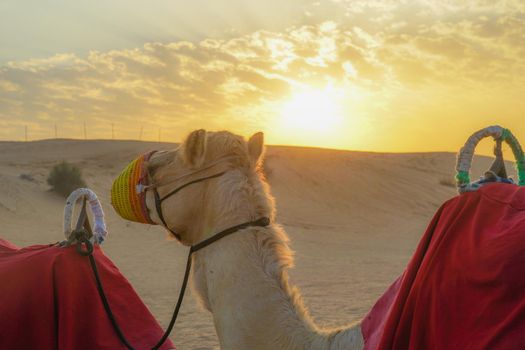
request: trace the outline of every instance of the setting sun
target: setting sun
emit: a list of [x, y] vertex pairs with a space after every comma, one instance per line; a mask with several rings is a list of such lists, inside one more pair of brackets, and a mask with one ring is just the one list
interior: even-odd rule
[[325, 86], [306, 86], [296, 87], [291, 94], [278, 103], [270, 105], [269, 112], [275, 116], [271, 124], [267, 129], [270, 142], [282, 145], [294, 145], [343, 149], [348, 147], [357, 148], [362, 140], [362, 135], [369, 127], [364, 117], [363, 108], [368, 105], [368, 98], [365, 92], [350, 83], [342, 84], [329, 83]]
[[289, 101], [284, 104], [281, 113], [281, 117], [282, 127], [288, 130], [301, 131], [307, 133], [316, 133], [329, 134], [335, 132], [340, 125], [343, 119], [342, 114], [341, 98], [342, 92], [332, 87], [328, 87], [324, 89], [306, 89], [295, 93]]

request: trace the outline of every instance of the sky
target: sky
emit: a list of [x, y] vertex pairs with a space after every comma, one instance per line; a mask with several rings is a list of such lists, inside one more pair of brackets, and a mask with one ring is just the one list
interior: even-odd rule
[[474, 1], [282, 0], [251, 1], [245, 0], [158, 0], [142, 1], [75, 0], [0, 0], [0, 140], [34, 140], [54, 137], [157, 140], [179, 142], [193, 129], [228, 130], [248, 136], [256, 131], [264, 131], [267, 143], [358, 150], [396, 152], [457, 151], [469, 134], [485, 126], [499, 124], [512, 130], [516, 136], [525, 138], [525, 2], [518, 0], [497, 1], [481, 0]]

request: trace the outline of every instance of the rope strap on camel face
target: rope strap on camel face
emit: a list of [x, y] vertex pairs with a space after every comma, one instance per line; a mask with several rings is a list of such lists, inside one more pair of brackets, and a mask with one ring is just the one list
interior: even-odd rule
[[[508, 177], [505, 167], [502, 149], [502, 143], [505, 142], [509, 145], [515, 158], [518, 178], [517, 183], [520, 187], [525, 185], [525, 156], [521, 145], [511, 131], [500, 126], [491, 126], [478, 131], [469, 137], [465, 144], [461, 149], [458, 155], [456, 167], [456, 185], [459, 193], [475, 191], [484, 185], [488, 183], [498, 182], [502, 183], [515, 184], [514, 180]], [[494, 154], [496, 158], [491, 167], [478, 181], [471, 182], [470, 175], [470, 171], [475, 149], [477, 145], [482, 139], [489, 137], [493, 137], [495, 141]]]

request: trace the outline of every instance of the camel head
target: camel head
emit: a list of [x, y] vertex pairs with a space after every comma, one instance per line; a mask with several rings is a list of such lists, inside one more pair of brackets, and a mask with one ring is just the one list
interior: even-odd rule
[[[274, 212], [273, 201], [261, 170], [264, 151], [264, 133], [256, 133], [247, 141], [242, 137], [226, 131], [214, 132], [207, 132], [201, 129], [192, 132], [177, 149], [154, 153], [147, 164], [147, 170], [160, 198], [165, 198], [160, 205], [165, 224], [184, 245], [191, 245], [209, 237], [218, 231], [227, 227], [264, 216], [273, 218]], [[155, 224], [163, 224], [156, 205], [154, 191], [147, 191], [145, 203], [151, 219]], [[178, 189], [175, 194], [170, 194]]]

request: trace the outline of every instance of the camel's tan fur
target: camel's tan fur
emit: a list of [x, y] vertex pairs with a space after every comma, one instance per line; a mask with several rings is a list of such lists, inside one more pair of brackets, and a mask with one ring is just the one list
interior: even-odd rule
[[[268, 227], [254, 227], [242, 230], [211, 245], [195, 254], [192, 276], [193, 288], [205, 308], [212, 312], [215, 325], [222, 349], [359, 349], [363, 347], [359, 324], [343, 329], [322, 330], [315, 325], [302, 301], [299, 291], [289, 283], [287, 269], [293, 265], [293, 255], [288, 245], [288, 238], [281, 226], [273, 224]], [[149, 164], [155, 183], [167, 183], [171, 179], [199, 170], [220, 159], [226, 159], [212, 167], [159, 188], [161, 196], [177, 186], [195, 179], [227, 170], [225, 175], [189, 186], [163, 203], [162, 209], [168, 225], [181, 235], [183, 244], [191, 245], [209, 237], [215, 233], [232, 226], [266, 216], [273, 221], [275, 213], [273, 198], [260, 170], [264, 151], [262, 132], [255, 134], [247, 142], [241, 137], [228, 132], [208, 132], [197, 130], [190, 134], [186, 140], [177, 150], [156, 154]], [[155, 214], [153, 198], [148, 194], [147, 201], [153, 219], [159, 222]]]

